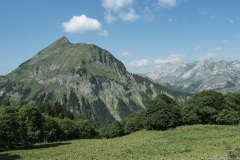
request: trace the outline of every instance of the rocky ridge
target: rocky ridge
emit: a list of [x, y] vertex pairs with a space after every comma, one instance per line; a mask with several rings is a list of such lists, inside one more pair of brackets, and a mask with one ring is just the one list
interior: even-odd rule
[[96, 126], [102, 126], [115, 120], [119, 120], [145, 107], [150, 100], [160, 93], [165, 93], [179, 101], [184, 101], [189, 95], [173, 91], [138, 75], [127, 72], [124, 65], [106, 50], [92, 44], [86, 44], [82, 43], [74, 44], [70, 43], [66, 37], [63, 37], [58, 40], [38, 53], [37, 55], [20, 65], [17, 69], [0, 79], [0, 105], [7, 101], [14, 105], [19, 105], [23, 100], [37, 106], [44, 103], [59, 101], [76, 115], [80, 115]]
[[161, 84], [172, 89], [195, 93], [207, 89], [211, 89], [223, 92], [233, 91], [234, 92], [238, 92], [240, 89], [240, 60], [234, 61], [222, 61], [216, 62], [210, 58], [205, 58], [199, 61], [191, 63], [185, 63], [178, 61], [161, 64], [158, 69], [150, 73], [145, 73], [144, 75], [150, 78], [156, 82]]

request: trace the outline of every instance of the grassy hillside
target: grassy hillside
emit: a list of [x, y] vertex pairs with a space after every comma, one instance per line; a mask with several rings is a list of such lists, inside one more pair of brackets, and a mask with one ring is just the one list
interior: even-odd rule
[[36, 148], [29, 150], [19, 150], [0, 153], [0, 159], [48, 159], [90, 159], [155, 159], [207, 159], [211, 157], [217, 159], [231, 157], [233, 158], [240, 157], [240, 126], [224, 126], [197, 125], [193, 126], [184, 126], [164, 131], [140, 131], [127, 136], [113, 139], [76, 140], [50, 144], [41, 144], [34, 147]]

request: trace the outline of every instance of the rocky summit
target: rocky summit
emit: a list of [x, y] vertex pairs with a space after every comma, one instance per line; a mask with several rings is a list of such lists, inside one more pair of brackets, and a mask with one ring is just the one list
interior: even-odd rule
[[21, 102], [27, 102], [37, 106], [43, 103], [52, 103], [58, 101], [64, 105], [76, 115], [80, 115], [93, 124], [100, 126], [113, 122], [115, 120], [119, 120], [145, 107], [151, 99], [155, 97], [160, 93], [164, 93], [179, 101], [184, 101], [188, 96], [188, 94], [172, 91], [146, 78], [127, 72], [123, 63], [118, 60], [106, 50], [92, 44], [86, 44], [82, 43], [74, 44], [70, 43], [66, 37], [62, 37], [51, 45], [42, 50], [32, 58], [22, 64], [14, 71], [4, 76], [0, 77], [0, 106], [9, 101], [11, 105], [19, 106]]
[[156, 82], [161, 84], [167, 87], [175, 90], [179, 90], [187, 92], [191, 92], [195, 93], [207, 89], [211, 89], [223, 92], [240, 92], [240, 60], [234, 61], [220, 61], [216, 62], [210, 58], [205, 58], [198, 61], [191, 63], [185, 63], [178, 61], [165, 63], [160, 65], [155, 71], [144, 74], [146, 76], [150, 78]]

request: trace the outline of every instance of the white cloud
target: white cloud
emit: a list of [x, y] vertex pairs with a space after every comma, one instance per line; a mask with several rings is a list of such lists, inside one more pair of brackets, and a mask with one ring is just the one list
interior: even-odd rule
[[135, 1], [133, 0], [103, 0], [102, 3], [103, 7], [108, 10], [115, 12], [117, 12], [121, 10], [123, 10], [121, 9], [127, 6], [131, 6], [131, 4]]
[[128, 57], [132, 56], [132, 53], [128, 52], [129, 51], [125, 51], [118, 54], [123, 57]]
[[209, 48], [209, 51], [212, 52], [220, 52], [224, 50], [223, 48], [218, 46], [218, 47], [213, 48]]
[[111, 24], [118, 19], [112, 15], [111, 12], [108, 12], [104, 14], [106, 15], [104, 16], [106, 21], [107, 21], [107, 23]]
[[90, 18], [83, 14], [80, 16], [73, 16], [68, 22], [64, 22], [63, 21], [62, 26], [65, 32], [70, 33], [80, 33], [82, 34], [91, 31], [99, 31], [98, 35], [100, 36], [107, 37], [109, 34], [107, 30], [103, 30], [100, 22], [96, 19]]
[[165, 7], [173, 7], [177, 5], [177, 0], [159, 0], [159, 5]]
[[124, 12], [122, 12], [118, 15], [123, 19], [121, 20], [128, 21], [134, 21], [138, 19], [140, 17], [132, 7], [128, 13]]
[[133, 8], [132, 7], [133, 2], [134, 4], [134, 0], [102, 0], [102, 5], [105, 10], [106, 10], [105, 14], [105, 18], [106, 22], [110, 24], [117, 20], [118, 19], [120, 19], [124, 21], [134, 21], [141, 17], [139, 16]]
[[141, 67], [146, 66], [150, 63], [149, 62], [147, 59], [143, 59], [141, 60], [137, 60], [130, 62], [130, 65], [134, 67]]
[[84, 33], [90, 31], [102, 30], [101, 29], [101, 25], [99, 21], [97, 19], [89, 18], [85, 15], [84, 14], [80, 16], [74, 16], [67, 22], [63, 22], [62, 25], [63, 29], [64, 27], [65, 32], [72, 33]]
[[110, 33], [106, 30], [102, 30], [97, 34], [102, 37], [107, 37], [109, 34]]
[[169, 57], [161, 59], [158, 59], [154, 60], [154, 64], [159, 65], [170, 62], [182, 61], [182, 58], [186, 56], [182, 54], [174, 54], [176, 55], [172, 55]]

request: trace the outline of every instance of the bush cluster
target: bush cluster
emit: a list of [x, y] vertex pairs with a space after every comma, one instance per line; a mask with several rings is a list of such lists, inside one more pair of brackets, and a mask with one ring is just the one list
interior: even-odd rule
[[205, 90], [195, 95], [188, 99], [185, 103], [181, 104], [177, 103], [176, 101], [164, 94], [158, 95], [155, 99], [150, 102], [146, 108], [128, 117], [120, 122], [115, 122], [106, 126], [100, 130], [100, 136], [108, 138], [112, 138], [129, 134], [136, 131], [144, 129], [151, 130], [164, 130], [169, 128], [178, 126], [183, 125], [204, 124], [227, 125], [233, 125], [240, 124], [240, 93], [229, 93], [225, 95], [212, 90]]
[[[93, 138], [97, 136], [97, 132], [95, 130], [87, 121], [80, 118], [74, 121], [65, 116], [62, 116], [66, 113], [65, 110], [62, 114], [60, 111], [56, 112], [50, 112], [54, 114], [58, 113], [60, 118], [51, 116], [47, 113], [41, 113], [39, 109], [30, 105], [24, 105], [18, 108], [7, 106], [0, 108], [0, 150], [8, 150], [16, 148], [31, 148], [35, 143], [52, 142], [66, 140], [86, 138]], [[54, 108], [53, 106], [48, 108]]]
[[[225, 95], [212, 90], [205, 90], [189, 98], [185, 103], [181, 104], [164, 94], [159, 95], [149, 103], [147, 107], [131, 115], [120, 122], [116, 121], [97, 130], [91, 126], [89, 122], [81, 118], [73, 120], [73, 116], [71, 112], [66, 110], [68, 109], [59, 103], [49, 104], [42, 104], [37, 108], [27, 104], [24, 104], [20, 107], [0, 107], [0, 150], [7, 150], [15, 148], [31, 148], [36, 143], [61, 141], [64, 140], [94, 138], [98, 137], [105, 138], [111, 138], [118, 137], [129, 134], [142, 129], [153, 130], [163, 130], [182, 125], [204, 124], [233, 125], [240, 124], [240, 93], [229, 93]], [[97, 107], [101, 106], [99, 103], [94, 106]]]

